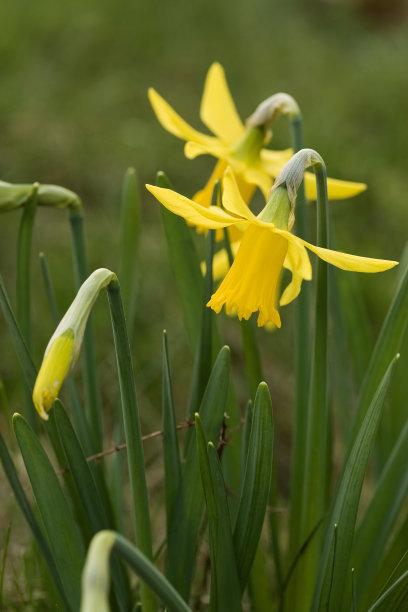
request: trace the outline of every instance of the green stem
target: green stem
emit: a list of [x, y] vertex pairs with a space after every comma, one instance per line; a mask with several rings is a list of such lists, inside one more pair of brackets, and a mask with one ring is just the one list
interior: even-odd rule
[[[102, 414], [96, 356], [94, 335], [91, 316], [89, 318], [83, 341], [83, 367], [86, 402], [88, 408], [89, 420], [93, 437], [94, 452], [102, 451], [103, 446], [103, 431]], [[75, 282], [78, 289], [88, 276], [86, 252], [83, 222], [84, 219], [82, 207], [77, 207], [69, 209], [69, 217], [71, 228], [74, 258], [74, 266]]]
[[[289, 559], [293, 559], [299, 549], [301, 542], [299, 515], [302, 493], [302, 485], [304, 478], [305, 436], [307, 406], [309, 383], [309, 370], [307, 366], [310, 358], [310, 288], [307, 283], [303, 283], [302, 289], [296, 301], [295, 312], [295, 382], [294, 418], [291, 466], [291, 489], [289, 527]], [[307, 241], [307, 220], [306, 201], [303, 181], [297, 190], [296, 207], [296, 234]], [[300, 114], [292, 117], [290, 122], [292, 146], [295, 153], [303, 148], [303, 139], [302, 118]]]
[[[28, 349], [31, 350], [31, 307], [30, 275], [31, 253], [32, 235], [37, 203], [38, 184], [34, 184], [32, 193], [31, 193], [24, 207], [20, 223], [17, 246], [17, 267], [16, 290], [16, 308], [17, 318], [22, 334], [25, 339]], [[27, 417], [32, 427], [37, 431], [37, 422], [31, 396], [26, 387], [24, 387], [25, 404]]]
[[[141, 552], [152, 560], [152, 542], [144, 459], [140, 425], [131, 355], [120, 291], [119, 283], [115, 280], [110, 283], [107, 288], [114, 336], [120, 387], [127, 450], [129, 474], [133, 507], [133, 518], [136, 543]], [[141, 595], [144, 612], [153, 611], [157, 609], [154, 596], [145, 584], [141, 584]]]
[[[328, 430], [329, 426], [327, 404], [327, 370], [328, 296], [328, 264], [319, 258], [317, 265], [316, 283], [315, 326], [309, 401], [307, 414], [305, 450], [305, 470], [302, 492], [301, 521], [301, 536], [308, 534], [324, 515], [327, 505], [329, 461], [328, 456]], [[323, 163], [314, 164], [317, 187], [317, 245], [327, 249], [329, 241], [329, 230], [326, 170]], [[305, 555], [299, 576], [300, 584], [297, 596], [298, 609], [307, 609], [312, 594], [318, 559], [320, 538], [315, 538]]]

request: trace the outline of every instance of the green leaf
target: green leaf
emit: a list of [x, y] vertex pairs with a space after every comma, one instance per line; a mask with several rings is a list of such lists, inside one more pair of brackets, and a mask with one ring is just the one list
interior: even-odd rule
[[371, 358], [363, 383], [360, 393], [357, 411], [353, 427], [353, 439], [355, 438], [380, 381], [383, 377], [394, 355], [399, 352], [405, 331], [408, 324], [408, 266], [402, 279], [389, 309], [373, 352]]
[[[211, 296], [213, 288], [212, 268], [215, 234], [214, 230], [210, 230], [207, 235], [206, 244], [207, 249], [206, 254], [206, 272], [200, 322], [200, 335], [195, 357], [189, 404], [189, 417], [192, 418], [198, 409], [210, 375], [212, 362], [212, 329], [213, 311], [206, 306]], [[187, 441], [191, 437], [187, 434]]]
[[[118, 281], [111, 281], [107, 288], [115, 346], [116, 357], [120, 388], [124, 428], [127, 447], [128, 467], [131, 489], [134, 531], [137, 545], [147, 557], [152, 558], [152, 541], [150, 517], [143, 448], [141, 433], [139, 413], [136, 396], [136, 392], [132, 361], [119, 285]], [[142, 601], [145, 612], [155, 611], [157, 608], [155, 600], [150, 590], [142, 586]]]
[[273, 427], [272, 406], [268, 388], [265, 383], [261, 383], [258, 388], [254, 403], [251, 432], [248, 448], [244, 480], [240, 495], [239, 506], [234, 531], [234, 541], [240, 585], [242, 592], [246, 585], [251, 567], [254, 560], [265, 516], [268, 501], [272, 470], [273, 454]]
[[0, 306], [12, 337], [13, 343], [17, 354], [27, 387], [31, 391], [33, 389], [37, 374], [35, 366], [31, 357], [27, 346], [11, 307], [5, 287], [2, 279], [0, 275]]
[[[109, 527], [109, 521], [107, 516], [90, 468], [74, 430], [61, 402], [57, 400], [54, 405], [53, 410], [55, 417], [59, 434], [65, 454], [81, 500], [91, 525], [94, 534], [101, 530]], [[129, 588], [125, 575], [119, 566], [116, 564], [111, 567], [114, 582], [117, 587], [115, 591], [119, 604], [121, 610], [126, 610], [130, 607]]]
[[355, 539], [353, 547], [353, 562], [358, 578], [358, 586], [359, 597], [366, 599], [373, 585], [377, 584], [375, 578], [378, 568], [378, 560], [383, 555], [388, 538], [393, 531], [399, 514], [408, 492], [407, 455], [408, 439], [408, 423], [406, 423], [394, 448], [382, 472], [373, 496], [368, 507], [361, 520]]
[[400, 612], [405, 609], [408, 603], [408, 569], [392, 584], [370, 608], [368, 612]]
[[65, 605], [66, 609], [70, 609], [68, 602], [51, 550], [34, 514], [18, 477], [16, 469], [6, 446], [4, 439], [0, 433], [0, 457], [4, 470], [17, 502], [26, 520], [37, 543], [42, 556], [48, 568], [54, 582]]
[[136, 173], [134, 168], [129, 168], [126, 172], [123, 180], [121, 202], [121, 237], [120, 244], [121, 248], [120, 257], [120, 268], [119, 276], [121, 287], [124, 310], [127, 322], [130, 339], [133, 335], [133, 331], [136, 307], [136, 298], [137, 284], [135, 276], [140, 229], [141, 218], [140, 197], [140, 191]]
[[240, 588], [237, 571], [229, 510], [224, 480], [221, 467], [215, 446], [211, 443], [207, 446], [205, 435], [200, 416], [195, 414], [196, 430], [197, 452], [209, 523], [211, 567], [211, 589], [210, 610], [242, 610]]
[[[168, 541], [168, 552], [166, 562], [166, 575], [183, 597], [188, 600], [194, 568], [200, 521], [202, 516], [204, 503], [196, 447], [194, 440], [195, 431], [193, 433], [192, 442], [189, 446], [185, 461], [182, 483], [179, 489], [173, 524]], [[200, 416], [209, 440], [216, 441], [219, 435], [224, 416], [229, 384], [230, 368], [230, 352], [228, 347], [223, 347], [220, 352], [214, 365], [200, 408]]]
[[[181, 303], [187, 335], [191, 350], [195, 355], [200, 335], [200, 324], [202, 308], [203, 286], [203, 280], [200, 267], [200, 261], [190, 231], [184, 219], [167, 210], [164, 206], [160, 206], [167, 243], [170, 262]], [[156, 184], [164, 188], [172, 188], [167, 176], [163, 172], [158, 172]]]
[[[341, 609], [341, 602], [347, 599], [346, 610], [350, 602], [352, 592], [350, 574], [350, 566], [351, 550], [359, 501], [368, 459], [372, 448], [387, 390], [396, 358], [394, 358], [390, 364], [376, 392], [349, 452], [343, 473], [342, 473], [327, 524], [319, 572], [314, 595], [312, 610], [317, 611], [324, 607], [329, 611], [337, 612]], [[335, 545], [333, 548], [333, 528], [337, 524]]]
[[37, 503], [59, 574], [73, 611], [78, 610], [80, 601], [80, 583], [82, 569], [85, 557], [83, 544], [58, 480], [53, 468], [38, 438], [29, 425], [20, 415], [16, 414], [13, 419], [13, 426]]
[[163, 454], [165, 474], [165, 492], [167, 533], [169, 534], [173, 521], [174, 511], [177, 499], [177, 495], [181, 481], [181, 468], [179, 448], [176, 427], [170, 371], [168, 353], [167, 334], [164, 330], [163, 335], [163, 367], [162, 400]]

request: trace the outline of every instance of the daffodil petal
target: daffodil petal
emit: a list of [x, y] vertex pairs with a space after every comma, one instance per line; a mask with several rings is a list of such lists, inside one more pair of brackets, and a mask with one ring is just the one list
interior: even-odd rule
[[325, 261], [343, 270], [370, 273], [385, 271], [397, 265], [400, 262], [395, 261], [363, 257], [332, 250], [311, 244], [285, 230], [280, 230], [275, 228], [271, 231], [285, 236], [289, 242], [295, 246], [303, 245], [316, 254]]
[[223, 67], [218, 63], [213, 63], [208, 72], [206, 78], [200, 111], [200, 117], [203, 122], [209, 129], [226, 143], [230, 145], [239, 140], [243, 136], [245, 129], [239, 116], [234, 103], [227, 84]]
[[280, 305], [283, 306], [288, 304], [297, 297], [301, 289], [302, 280], [310, 280], [312, 275], [311, 264], [306, 249], [302, 246], [289, 241], [288, 248], [288, 252], [283, 266], [290, 270], [292, 274], [292, 279], [288, 286], [285, 289], [280, 299]]
[[224, 159], [228, 156], [228, 152], [227, 148], [220, 143], [217, 139], [213, 139], [208, 142], [204, 143], [203, 142], [189, 141], [185, 143], [184, 152], [185, 156], [189, 159], [195, 159], [197, 156], [205, 154], [211, 155], [218, 158]]
[[261, 160], [261, 164], [265, 171], [274, 178], [278, 175], [283, 166], [289, 161], [293, 154], [293, 150], [289, 149], [278, 151], [267, 149], [262, 149], [260, 155]]
[[320, 247], [304, 242], [305, 246], [317, 254], [323, 260], [335, 266], [344, 270], [368, 273], [372, 273], [384, 271], [398, 265], [397, 261], [384, 260], [358, 256], [341, 252], [335, 251]]
[[[367, 185], [363, 183], [346, 181], [336, 179], [328, 178], [327, 181], [328, 196], [329, 200], [342, 199], [346, 199], [355, 196], [367, 189]], [[310, 172], [305, 172], [304, 178], [306, 198], [314, 200], [317, 198], [315, 174]]]
[[244, 170], [242, 174], [244, 178], [248, 183], [256, 185], [261, 189], [266, 200], [267, 200], [270, 189], [272, 185], [272, 180], [269, 174], [268, 174], [261, 168], [251, 167]]
[[190, 223], [210, 229], [222, 228], [235, 223], [240, 223], [242, 220], [232, 216], [217, 206], [204, 207], [185, 197], [172, 190], [149, 185], [145, 186], [167, 209], [176, 214], [183, 217]]
[[223, 183], [223, 191], [222, 202], [225, 209], [231, 213], [247, 220], [253, 220], [256, 218], [243, 199], [240, 192], [236, 181], [235, 176], [230, 167], [228, 167], [224, 174]]
[[149, 99], [157, 118], [164, 128], [171, 133], [179, 138], [192, 141], [205, 145], [209, 145], [217, 139], [201, 133], [193, 128], [178, 115], [172, 108], [153, 88], [149, 88], [148, 93]]

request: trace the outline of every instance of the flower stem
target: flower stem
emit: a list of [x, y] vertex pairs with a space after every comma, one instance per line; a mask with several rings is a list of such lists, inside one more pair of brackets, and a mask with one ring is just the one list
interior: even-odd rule
[[[328, 434], [329, 424], [327, 405], [327, 371], [328, 297], [328, 264], [319, 258], [317, 265], [316, 281], [315, 325], [309, 399], [305, 427], [306, 434], [304, 463], [305, 467], [302, 493], [300, 523], [301, 537], [306, 536], [322, 518], [326, 510], [328, 493], [329, 456], [328, 449], [329, 438]], [[311, 599], [319, 552], [320, 537], [315, 537], [305, 553], [300, 569], [297, 596], [298, 609], [306, 610]], [[329, 227], [326, 170], [323, 162], [318, 162], [313, 165], [316, 174], [317, 194], [317, 245], [327, 249], [329, 241]]]
[[[119, 285], [118, 281], [114, 280], [107, 287], [114, 336], [122, 404], [123, 417], [127, 449], [129, 474], [133, 507], [133, 518], [136, 543], [139, 550], [150, 559], [152, 559], [152, 541], [144, 460], [139, 417], [131, 355]], [[155, 599], [151, 592], [143, 582], [141, 588], [142, 607], [144, 611], [149, 612], [157, 609]]]
[[[308, 368], [304, 366], [309, 362], [310, 354], [310, 288], [305, 282], [296, 302], [295, 319], [295, 382], [294, 418], [291, 466], [291, 489], [289, 527], [289, 560], [294, 558], [301, 544], [299, 514], [304, 476], [305, 438], [304, 434], [306, 426], [307, 403], [309, 383]], [[306, 201], [303, 181], [298, 189], [296, 201], [296, 234], [300, 237], [307, 240], [307, 222]], [[295, 154], [303, 148], [303, 136], [302, 117], [300, 113], [293, 116], [290, 121], [292, 145]]]
[[[85, 390], [91, 431], [93, 435], [93, 449], [95, 453], [103, 449], [103, 436], [102, 413], [97, 369], [96, 362], [95, 343], [91, 317], [90, 317], [87, 324], [83, 342], [83, 366]], [[86, 251], [83, 224], [84, 217], [82, 207], [78, 206], [69, 210], [69, 217], [71, 228], [74, 258], [74, 272], [77, 290], [88, 276]]]
[[[16, 290], [16, 306], [17, 318], [21, 332], [26, 342], [27, 347], [30, 352], [31, 346], [31, 322], [30, 307], [31, 303], [30, 280], [31, 247], [33, 226], [36, 212], [37, 200], [38, 184], [35, 184], [32, 191], [24, 207], [20, 223], [19, 230], [17, 248], [17, 267]], [[35, 416], [35, 411], [29, 390], [24, 386], [24, 392], [26, 412], [28, 420], [31, 426], [37, 431], [37, 422]]]

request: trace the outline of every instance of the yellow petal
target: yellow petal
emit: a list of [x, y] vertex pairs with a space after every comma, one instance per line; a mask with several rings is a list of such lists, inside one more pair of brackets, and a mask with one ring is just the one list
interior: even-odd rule
[[221, 142], [215, 139], [213, 139], [206, 143], [201, 143], [194, 141], [190, 141], [186, 142], [184, 149], [185, 156], [189, 159], [194, 159], [198, 156], [207, 154], [218, 158], [225, 159], [228, 155], [228, 151], [226, 147], [221, 144]]
[[245, 219], [252, 220], [256, 219], [256, 218], [243, 199], [240, 192], [236, 181], [235, 176], [230, 167], [228, 167], [224, 174], [223, 183], [223, 188], [222, 203], [226, 210], [233, 214]]
[[73, 357], [74, 339], [74, 334], [72, 329], [68, 329], [60, 336], [56, 338], [44, 357], [42, 364], [35, 383], [33, 393], [33, 402], [39, 414], [44, 420], [48, 420], [47, 412], [51, 409], [54, 401], [57, 397], [62, 384], [66, 377]]
[[264, 170], [270, 175], [274, 178], [277, 177], [280, 171], [293, 155], [293, 149], [288, 149], [280, 151], [276, 151], [268, 149], [262, 149], [260, 155], [261, 160], [261, 164]]
[[171, 107], [153, 88], [149, 88], [148, 93], [149, 99], [156, 115], [159, 121], [166, 130], [178, 137], [184, 140], [189, 140], [209, 146], [216, 139], [201, 133], [193, 128], [178, 115]]
[[280, 299], [280, 305], [283, 306], [288, 304], [296, 298], [300, 292], [302, 280], [311, 280], [312, 272], [309, 258], [305, 248], [301, 245], [290, 242], [288, 245], [288, 252], [283, 266], [290, 270], [292, 274], [292, 279], [290, 283], [284, 291]]
[[207, 305], [218, 313], [225, 304], [227, 314], [235, 309], [239, 318], [248, 319], [253, 312], [259, 311], [258, 322], [259, 327], [271, 321], [279, 328], [281, 324], [278, 311], [275, 306], [278, 281], [287, 252], [288, 244], [286, 240], [267, 229], [255, 223], [251, 223], [245, 232], [232, 266], [216, 292], [211, 298]]
[[335, 251], [320, 247], [304, 242], [305, 246], [317, 254], [323, 260], [335, 266], [344, 270], [368, 273], [372, 273], [384, 271], [398, 265], [398, 262], [394, 261], [363, 257]]
[[272, 184], [272, 180], [269, 174], [268, 174], [260, 167], [253, 166], [246, 169], [242, 172], [243, 177], [248, 183], [256, 185], [260, 188], [266, 200], [268, 199], [268, 195]]
[[368, 273], [372, 273], [385, 271], [399, 264], [396, 261], [377, 259], [353, 255], [316, 246], [309, 243], [285, 230], [280, 230], [275, 228], [273, 231], [286, 237], [287, 241], [297, 247], [303, 245], [318, 255], [323, 260], [339, 268], [349, 271], [354, 271]]
[[149, 185], [145, 186], [162, 204], [172, 212], [183, 217], [190, 223], [210, 229], [222, 228], [235, 223], [240, 223], [244, 221], [232, 216], [217, 206], [204, 207], [185, 197], [172, 190]]
[[226, 143], [230, 145], [239, 140], [243, 135], [245, 130], [237, 111], [229, 90], [226, 80], [224, 70], [219, 63], [213, 63], [207, 74], [200, 110], [200, 116], [202, 121], [209, 129]]
[[[346, 181], [328, 178], [327, 181], [328, 197], [330, 200], [341, 199], [346, 199], [354, 196], [366, 190], [367, 186], [363, 183]], [[316, 193], [316, 182], [314, 173], [309, 172], [305, 172], [304, 177], [306, 198], [315, 200], [317, 196]]]

